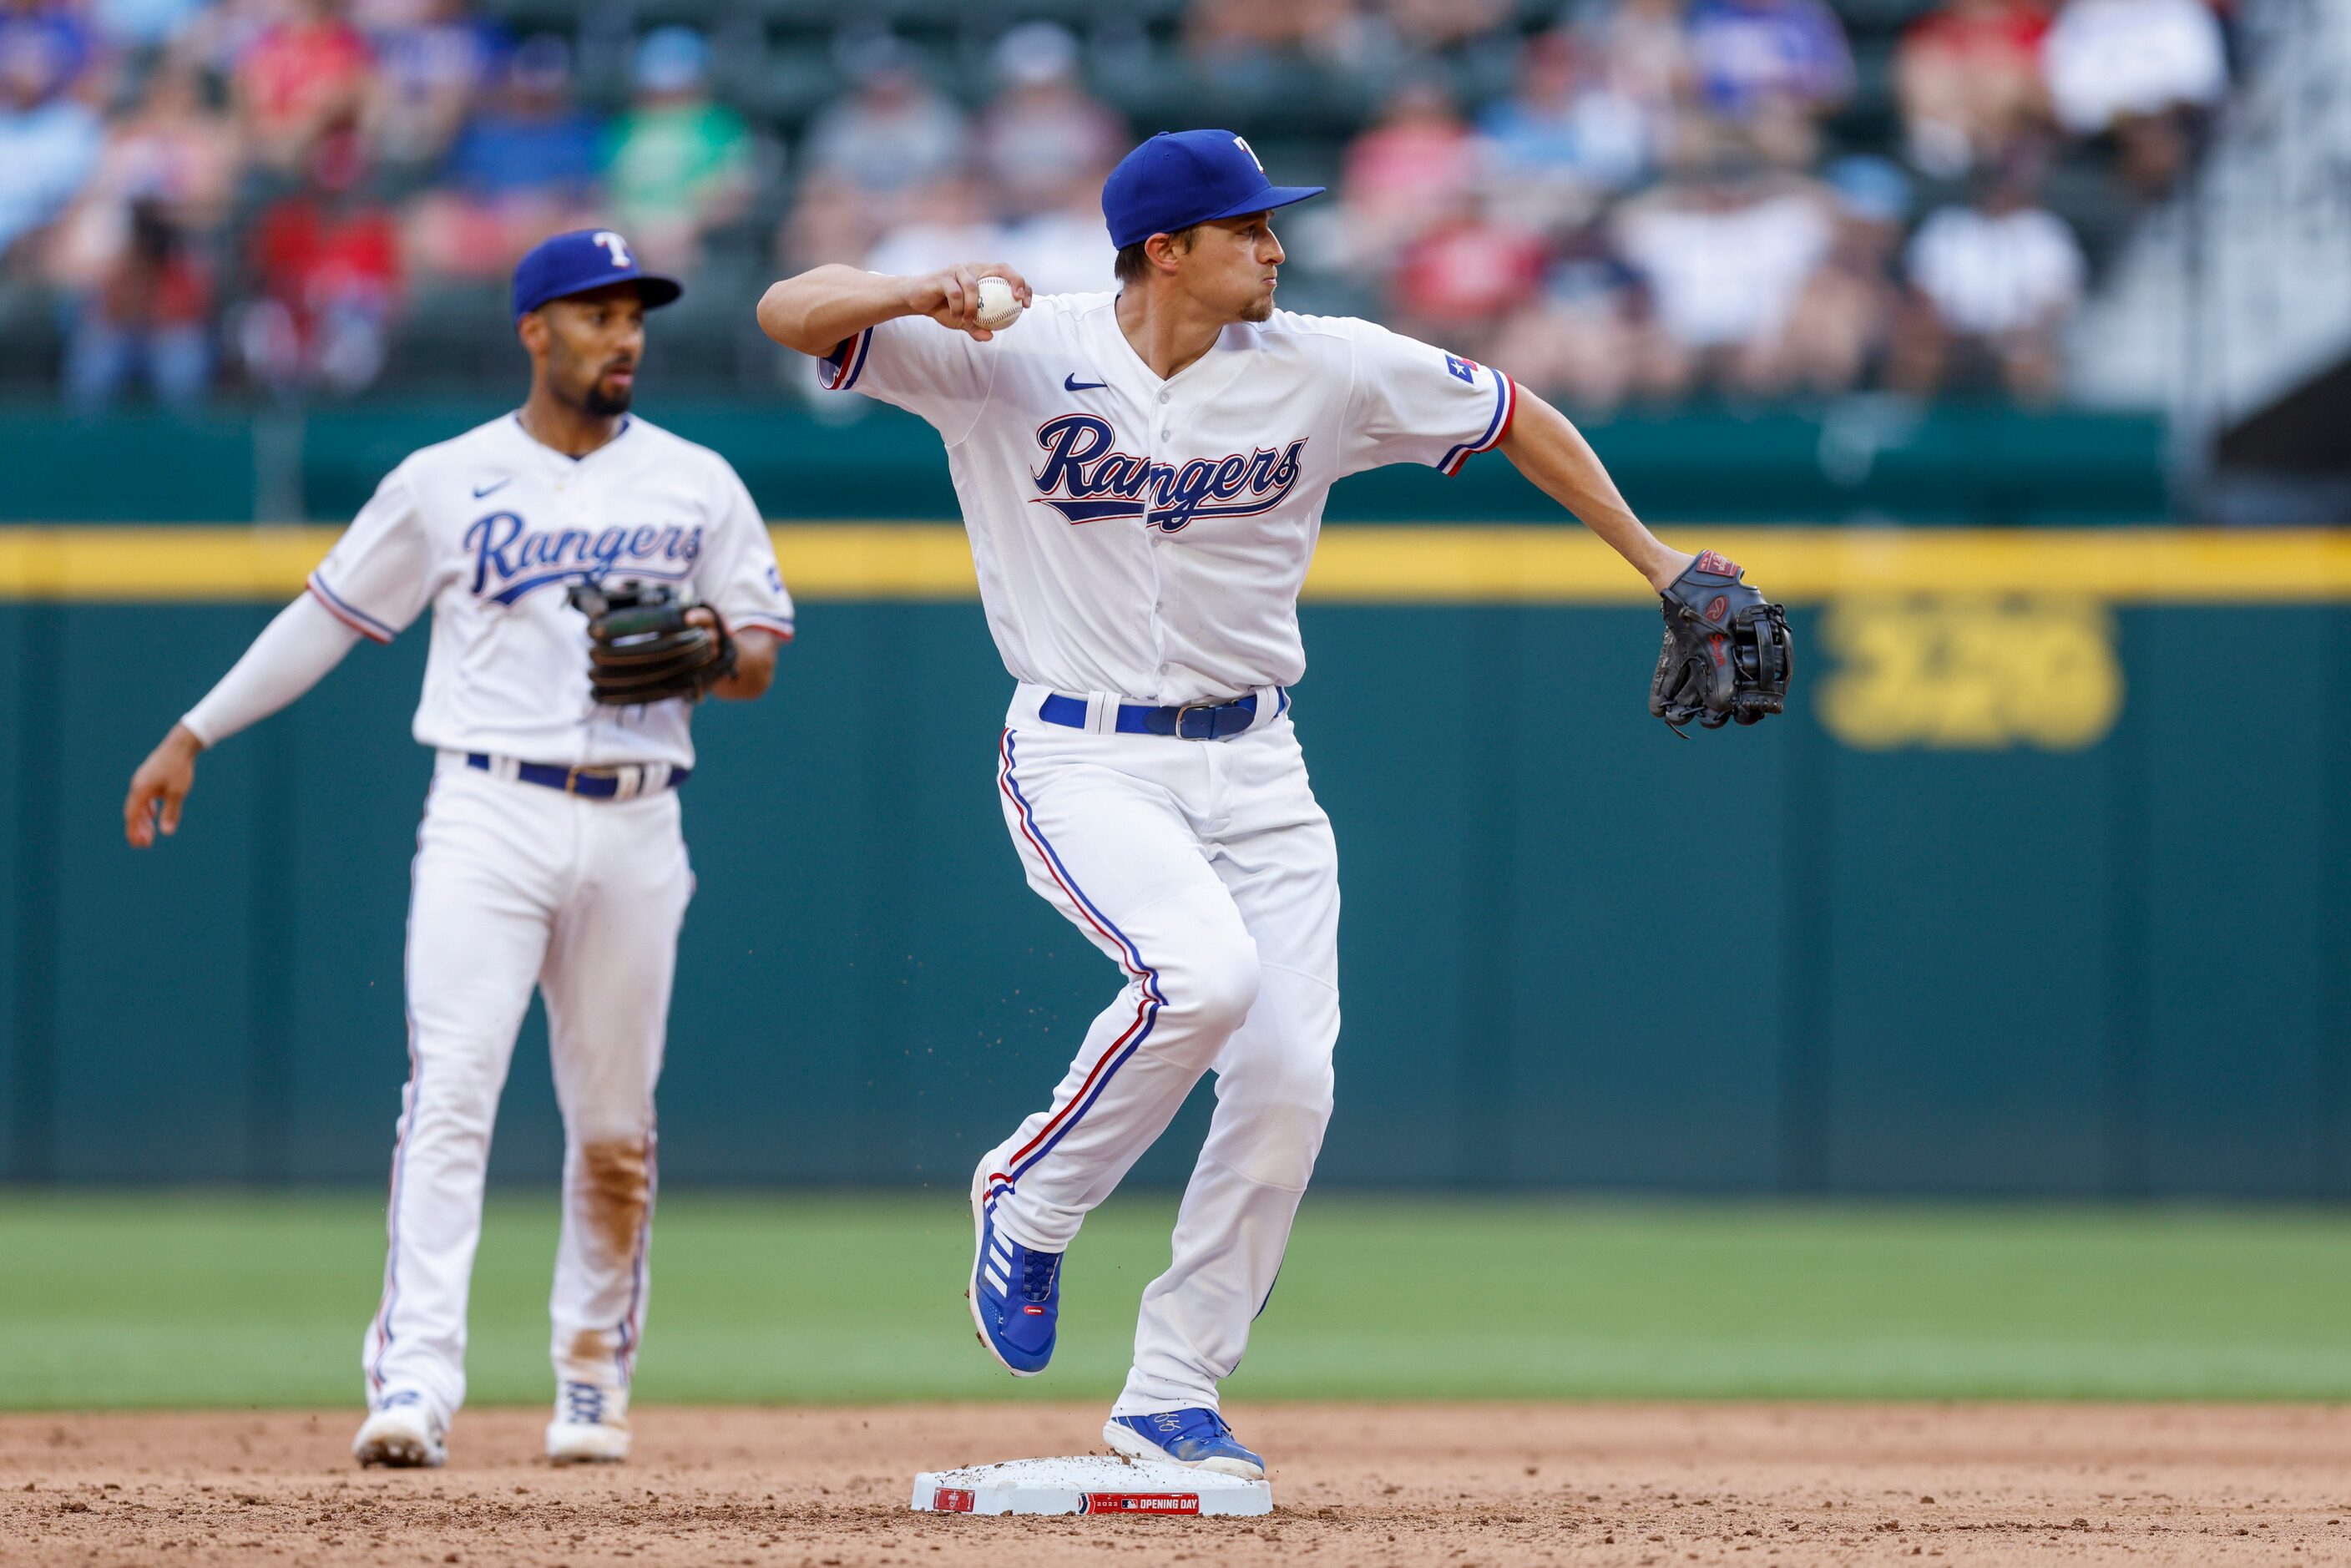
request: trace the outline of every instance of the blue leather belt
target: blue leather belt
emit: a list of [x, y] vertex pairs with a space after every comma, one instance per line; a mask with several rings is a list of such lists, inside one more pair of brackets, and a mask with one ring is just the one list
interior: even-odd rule
[[[649, 769], [640, 765], [571, 767], [523, 762], [516, 765], [515, 777], [522, 781], [593, 799], [611, 799], [622, 792], [623, 779], [633, 774], [641, 779]], [[692, 775], [689, 768], [671, 767], [660, 789], [681, 787]], [[493, 758], [476, 752], [466, 757], [468, 767], [484, 771], [495, 771]], [[643, 791], [632, 789], [632, 795]]]
[[[1254, 695], [1229, 703], [1155, 706], [1134, 704], [1120, 704], [1114, 729], [1120, 733], [1154, 735], [1194, 740], [1222, 740], [1249, 730], [1257, 721], [1258, 699]], [[1054, 694], [1047, 695], [1040, 704], [1038, 716], [1045, 722], [1073, 728], [1086, 729], [1088, 703], [1083, 699]], [[1286, 689], [1277, 687], [1277, 716], [1290, 706]]]

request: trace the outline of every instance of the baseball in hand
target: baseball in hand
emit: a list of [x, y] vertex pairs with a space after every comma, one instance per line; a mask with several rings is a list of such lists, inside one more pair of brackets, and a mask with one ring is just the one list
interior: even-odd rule
[[1018, 301], [1010, 284], [1003, 277], [991, 275], [980, 277], [977, 284], [978, 309], [976, 325], [992, 331], [1008, 329], [1019, 319], [1023, 308]]

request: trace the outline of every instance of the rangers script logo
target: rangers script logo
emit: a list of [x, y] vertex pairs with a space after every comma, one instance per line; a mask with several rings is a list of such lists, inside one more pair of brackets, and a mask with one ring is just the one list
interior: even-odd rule
[[588, 577], [599, 580], [617, 570], [629, 577], [675, 581], [690, 577], [702, 549], [703, 526], [669, 524], [608, 527], [592, 532], [584, 529], [529, 530], [518, 513], [505, 511], [486, 515], [466, 528], [461, 547], [474, 559], [473, 593], [508, 605], [538, 588]]
[[1251, 454], [1195, 459], [1178, 466], [1113, 449], [1114, 433], [1109, 421], [1088, 413], [1068, 413], [1048, 421], [1038, 428], [1037, 440], [1048, 459], [1033, 476], [1041, 493], [1038, 503], [1055, 508], [1072, 525], [1134, 517], [1167, 533], [1178, 532], [1198, 518], [1259, 515], [1278, 507], [1298, 482], [1305, 437], [1280, 448], [1257, 447]]

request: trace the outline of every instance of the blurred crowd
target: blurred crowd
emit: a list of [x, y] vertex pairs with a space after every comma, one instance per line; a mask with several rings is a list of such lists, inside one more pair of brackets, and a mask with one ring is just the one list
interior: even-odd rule
[[[1355, 132], [1331, 141], [1324, 169], [1277, 167], [1282, 181], [1331, 177], [1334, 196], [1284, 215], [1297, 307], [1335, 302], [1510, 370], [1526, 383], [1587, 409], [1641, 400], [1964, 389], [2043, 399], [2060, 384], [2060, 328], [2085, 288], [2085, 246], [2043, 195], [2052, 168], [2087, 169], [2124, 204], [2156, 199], [2178, 182], [2230, 79], [2223, 21], [2204, 0], [1930, 0], [1911, 9], [1888, 67], [1896, 124], [1859, 141], [1841, 123], [1857, 84], [1846, 28], [1824, 0], [1575, 0], [1542, 16], [1500, 0], [1192, 0], [1178, 15], [1176, 43], [1203, 78], [1244, 80], [1282, 66], [1373, 83]], [[1110, 287], [1112, 254], [1097, 206], [1102, 173], [1151, 124], [1101, 98], [1102, 41], [1046, 20], [1007, 26], [958, 94], [944, 90], [934, 60], [882, 27], [845, 20], [831, 53], [830, 98], [786, 134], [726, 90], [725, 37], [674, 25], [626, 33], [618, 80], [583, 92], [576, 33], [512, 29], [466, 0], [0, 0], [0, 283], [43, 289], [60, 317], [65, 392], [85, 408], [139, 392], [184, 407], [229, 382], [284, 395], [356, 392], [380, 376], [403, 310], [438, 286], [489, 289], [533, 240], [559, 228], [611, 224], [653, 265], [694, 274], [725, 246], [772, 270], [837, 259], [905, 273], [973, 256], [1014, 261], [1041, 291]], [[1466, 102], [1458, 74], [1436, 68], [1468, 52], [1502, 62], [1499, 89]], [[1149, 112], [1170, 125], [1200, 118], [1165, 103]]]
[[1401, 91], [1347, 152], [1333, 230], [1351, 266], [1375, 281], [1396, 324], [1482, 354], [1586, 408], [1706, 392], [1749, 398], [1883, 388], [1925, 394], [1958, 387], [2043, 400], [2059, 388], [2059, 330], [2085, 287], [2086, 257], [2070, 225], [2041, 203], [2053, 159], [2085, 158], [2130, 202], [2159, 197], [2174, 183], [2228, 78], [2220, 19], [2199, 0], [1941, 0], [1909, 21], [1891, 62], [1901, 131], [1885, 147], [1830, 152], [1824, 131], [1855, 90], [1855, 65], [1837, 16], [1820, 0], [1620, 0], [1584, 10], [1524, 45], [1512, 94], [1467, 111], [1433, 82]]

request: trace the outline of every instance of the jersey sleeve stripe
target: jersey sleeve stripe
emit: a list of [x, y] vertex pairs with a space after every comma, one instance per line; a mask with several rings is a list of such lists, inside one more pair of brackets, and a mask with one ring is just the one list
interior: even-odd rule
[[1517, 397], [1514, 381], [1501, 371], [1489, 367], [1497, 382], [1497, 402], [1494, 414], [1486, 431], [1476, 442], [1455, 446], [1437, 465], [1441, 472], [1448, 476], [1457, 474], [1468, 456], [1491, 449], [1506, 436], [1514, 418]]
[[826, 368], [821, 378], [826, 390], [841, 391], [853, 389], [870, 351], [872, 329], [867, 328], [836, 348], [835, 354], [826, 356], [820, 363]]
[[328, 587], [315, 570], [307, 580], [308, 589], [331, 614], [356, 632], [374, 642], [387, 643], [393, 640], [395, 633], [389, 626], [344, 601]]

